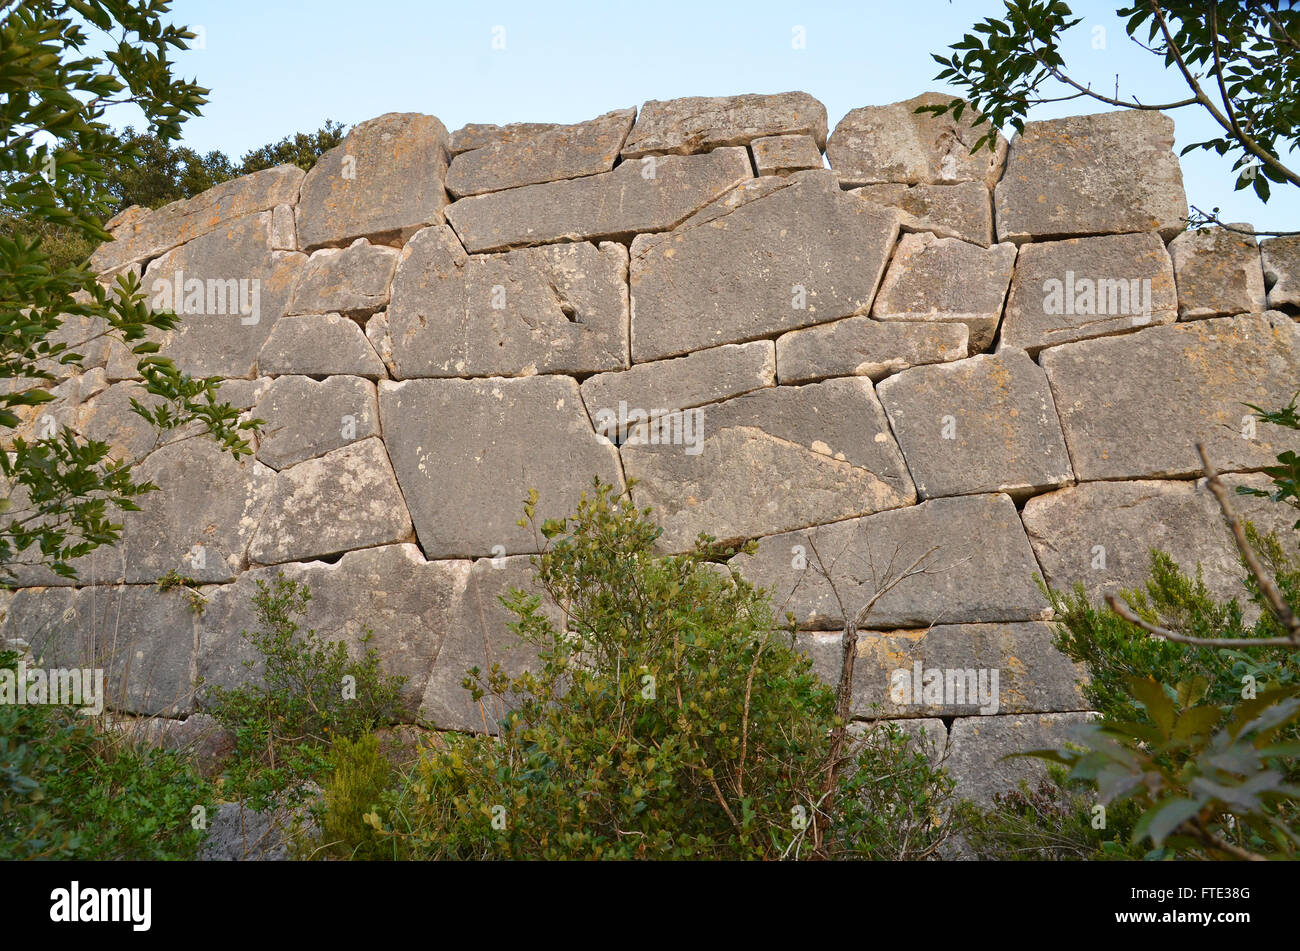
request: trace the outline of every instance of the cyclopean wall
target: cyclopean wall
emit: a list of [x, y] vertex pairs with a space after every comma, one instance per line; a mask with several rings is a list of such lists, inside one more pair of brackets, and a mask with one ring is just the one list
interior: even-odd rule
[[[256, 173], [159, 209], [123, 211], [92, 261], [105, 280], [134, 271], [149, 296], [184, 319], [160, 344], [185, 372], [223, 378], [222, 396], [265, 424], [253, 458], [237, 463], [202, 438], [162, 441], [129, 407], [142, 393], [131, 354], [94, 340], [81, 373], [62, 366], [55, 402], [32, 409], [21, 436], [65, 424], [107, 443], [161, 489], [125, 520], [122, 544], [82, 559], [76, 584], [25, 568], [1, 629], [50, 666], [106, 665], [115, 709], [202, 724], [202, 684], [239, 681], [256, 584], [281, 572], [312, 587], [308, 625], [354, 644], [368, 626], [388, 670], [409, 677], [407, 701], [440, 729], [490, 730], [499, 711], [475, 705], [460, 684], [468, 666], [522, 668], [530, 655], [513, 645], [498, 595], [529, 582], [534, 535], [515, 526], [529, 488], [538, 489], [540, 518], [568, 514], [593, 477], [633, 487], [635, 502], [656, 508], [665, 552], [686, 549], [701, 530], [724, 540], [759, 539], [757, 553], [731, 562], [795, 615], [819, 671], [834, 678], [844, 618], [816, 560], [820, 555], [850, 611], [867, 602], [875, 578], [935, 548], [928, 572], [906, 579], [878, 602], [860, 644], [854, 709], [904, 719], [947, 741], [961, 792], [982, 801], [1034, 767], [1001, 755], [1059, 740], [1086, 715], [1073, 666], [1051, 646], [1050, 608], [1035, 579], [1100, 595], [1144, 580], [1150, 546], [1167, 550], [1222, 595], [1239, 594], [1237, 555], [1199, 474], [1197, 440], [1232, 484], [1267, 485], [1259, 470], [1300, 438], [1251, 418], [1246, 403], [1281, 408], [1300, 386], [1300, 242], [1224, 231], [1183, 232], [1187, 209], [1168, 116], [1132, 111], [1030, 123], [1015, 141], [971, 156], [971, 127], [912, 110], [943, 95], [851, 111], [828, 138], [825, 107], [804, 93], [650, 102], [575, 125], [468, 126], [450, 136], [435, 117], [394, 113], [360, 124], [307, 174], [289, 165]], [[998, 671], [998, 712], [984, 716], [971, 703], [896, 703], [892, 676], [925, 668]], [[637, 411], [681, 410], [661, 441], [629, 439], [617, 426]], [[167, 576], [195, 579], [206, 605], [196, 614], [186, 590], [157, 586]], [[1265, 529], [1287, 525], [1265, 502], [1244, 507]], [[77, 343], [95, 330], [68, 320], [62, 334]]]

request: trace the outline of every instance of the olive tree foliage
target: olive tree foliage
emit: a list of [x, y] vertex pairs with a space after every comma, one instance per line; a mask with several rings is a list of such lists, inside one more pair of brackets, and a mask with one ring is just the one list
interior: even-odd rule
[[[1233, 157], [1237, 190], [1252, 188], [1262, 201], [1269, 200], [1271, 183], [1300, 186], [1300, 165], [1293, 157], [1300, 132], [1300, 10], [1289, 0], [1139, 0], [1117, 9], [1129, 38], [1179, 75], [1189, 94], [1170, 102], [1148, 102], [1131, 90], [1122, 90], [1118, 75], [1113, 89], [1099, 90], [1072, 77], [1062, 53], [1062, 35], [1082, 22], [1064, 0], [1006, 0], [1003, 19], [986, 18], [950, 47], [950, 54], [932, 56], [943, 68], [935, 78], [958, 86], [987, 129], [972, 150], [995, 144], [998, 127], [1022, 131], [1027, 112], [1037, 104], [1084, 99], [1123, 109], [1171, 111], [1191, 108], [1208, 114], [1216, 127], [1214, 135], [1183, 147], [1181, 155], [1200, 150]], [[967, 104], [955, 99], [951, 103], [920, 107], [917, 111], [960, 117]], [[1207, 213], [1193, 207], [1192, 226], [1218, 222], [1217, 209]]]
[[[134, 478], [130, 465], [110, 459], [108, 444], [79, 438], [69, 429], [41, 420], [41, 405], [53, 401], [52, 384], [82, 363], [89, 348], [115, 342], [130, 349], [151, 405], [134, 402], [134, 409], [163, 433], [203, 433], [237, 458], [252, 451], [245, 435], [252, 422], [239, 422], [237, 411], [217, 399], [216, 379], [193, 379], [161, 355], [149, 332], [171, 330], [179, 323], [175, 313], [149, 310], [137, 278], [128, 272], [106, 287], [84, 263], [53, 262], [39, 235], [25, 231], [0, 234], [0, 431], [5, 451], [0, 453], [0, 584], [11, 582], [19, 565], [40, 565], [71, 578], [73, 560], [120, 538], [119, 512], [138, 509], [140, 497], [157, 487]], [[150, 132], [166, 142], [179, 138], [181, 124], [206, 102], [207, 89], [175, 77], [169, 55], [185, 48], [193, 34], [166, 21], [170, 3], [159, 0], [0, 0], [0, 217], [19, 218], [78, 234], [92, 244], [111, 239], [103, 224], [114, 202], [105, 170], [131, 160], [129, 149], [104, 120], [111, 107], [130, 102], [143, 111]]]

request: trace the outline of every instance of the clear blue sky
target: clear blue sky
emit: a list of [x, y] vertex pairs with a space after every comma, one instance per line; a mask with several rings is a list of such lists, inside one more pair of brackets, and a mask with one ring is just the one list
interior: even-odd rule
[[[329, 118], [351, 124], [394, 110], [436, 114], [451, 131], [468, 122], [578, 121], [652, 99], [804, 89], [825, 103], [832, 127], [850, 108], [903, 100], [928, 89], [941, 89], [930, 53], [942, 53], [980, 18], [1001, 15], [1001, 0], [912, 0], [881, 2], [732, 3], [667, 0], [604, 0], [600, 2], [423, 2], [419, 0], [175, 0], [173, 18], [203, 31], [204, 47], [178, 56], [180, 71], [213, 90], [204, 115], [186, 124], [185, 141], [200, 151], [218, 148], [237, 158], [245, 151], [297, 131], [313, 131]], [[1068, 34], [1063, 54], [1076, 78], [1112, 92], [1118, 72], [1121, 93], [1132, 89], [1148, 102], [1187, 95], [1178, 77], [1128, 39], [1113, 12], [1118, 3], [1081, 0], [1071, 5], [1086, 21]], [[1198, 152], [1182, 159], [1189, 201], [1203, 208], [1221, 207], [1226, 220], [1248, 222], [1267, 230], [1300, 229], [1300, 190], [1277, 184], [1268, 206], [1247, 192], [1233, 193], [1229, 159]], [[1187, 108], [1174, 113], [1179, 146], [1208, 135], [1210, 120]], [[1042, 107], [1031, 119], [1101, 111], [1100, 106], [1081, 101]], [[1093, 26], [1105, 27], [1104, 49], [1094, 48]], [[496, 27], [504, 28], [504, 50], [492, 47]], [[794, 48], [795, 27], [802, 27], [806, 48]]]

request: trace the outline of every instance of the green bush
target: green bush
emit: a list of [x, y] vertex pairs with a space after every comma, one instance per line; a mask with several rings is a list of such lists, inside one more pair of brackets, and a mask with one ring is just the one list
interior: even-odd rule
[[349, 859], [385, 858], [383, 845], [370, 832], [376, 819], [377, 805], [387, 788], [392, 770], [391, 763], [381, 754], [379, 739], [372, 733], [354, 742], [341, 736], [336, 739], [329, 758], [330, 775], [324, 787], [320, 824], [322, 851]]
[[271, 586], [259, 579], [253, 600], [259, 629], [240, 633], [257, 651], [258, 659], [244, 662], [249, 674], [247, 682], [233, 689], [213, 684], [203, 699], [208, 710], [234, 736], [234, 751], [223, 777], [223, 794], [244, 801], [258, 811], [302, 802], [307, 796], [304, 784], [321, 780], [328, 772], [328, 753], [336, 737], [358, 740], [378, 727], [395, 721], [401, 714], [401, 692], [406, 678], [384, 675], [377, 650], [369, 646], [371, 632], [365, 631], [362, 657], [352, 660], [344, 642], [328, 640], [314, 630], [301, 631], [295, 618], [303, 615], [311, 597], [309, 587], [279, 574]]
[[[194, 827], [194, 807], [210, 804], [213, 792], [187, 756], [179, 752], [138, 746], [124, 733], [105, 730], [70, 708], [53, 705], [0, 704], [0, 860], [25, 859], [133, 860], [195, 859], [205, 833]], [[0, 667], [15, 668], [18, 657], [14, 652], [0, 652]]]
[[[542, 554], [534, 558], [537, 583], [549, 602], [516, 590], [505, 602], [515, 615], [512, 629], [538, 653], [531, 671], [512, 677], [500, 669], [470, 671], [465, 684], [479, 701], [490, 694], [508, 709], [497, 736], [448, 735], [425, 750], [418, 766], [387, 793], [349, 851], [400, 858], [653, 859], [755, 859], [822, 857], [914, 858], [930, 854], [952, 828], [945, 823], [952, 783], [893, 728], [871, 729], [844, 769], [831, 772], [831, 733], [836, 724], [836, 693], [816, 678], [806, 655], [795, 649], [793, 628], [777, 625], [767, 596], [720, 563], [707, 536], [687, 555], [659, 556], [652, 549], [660, 530], [643, 510], [598, 481], [570, 519], [549, 520], [539, 527]], [[815, 821], [828, 830], [821, 850], [812, 845]], [[533, 493], [522, 524], [536, 526]]]

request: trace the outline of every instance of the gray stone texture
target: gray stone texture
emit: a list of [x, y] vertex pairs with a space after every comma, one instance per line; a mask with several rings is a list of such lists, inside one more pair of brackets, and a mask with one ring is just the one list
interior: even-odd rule
[[537, 521], [569, 514], [594, 476], [618, 486], [622, 483], [617, 451], [609, 441], [595, 433], [583, 407], [577, 383], [564, 377], [541, 376], [518, 379], [450, 380], [418, 380], [380, 383], [380, 415], [385, 438], [423, 550], [429, 558], [481, 557], [535, 552], [536, 544], [532, 531], [518, 526], [530, 487], [538, 490]]
[[997, 331], [1016, 256], [1016, 248], [1008, 242], [985, 248], [954, 238], [940, 238], [928, 233], [905, 234], [900, 240], [870, 313], [877, 320], [960, 322], [969, 327], [969, 350], [973, 353], [988, 349]]
[[1080, 712], [961, 718], [953, 722], [950, 732], [950, 754], [946, 765], [956, 784], [956, 795], [990, 809], [995, 794], [1015, 790], [1024, 782], [1032, 787], [1047, 774], [1047, 762], [1038, 759], [1011, 755], [1038, 749], [1055, 749], [1076, 738], [1076, 731], [1091, 719], [1091, 714]]
[[345, 249], [327, 248], [314, 252], [303, 267], [287, 310], [288, 314], [317, 314], [334, 312], [355, 319], [363, 319], [386, 305], [399, 254], [397, 250], [383, 245], [372, 245], [362, 237]]
[[444, 184], [448, 161], [449, 133], [436, 117], [412, 113], [391, 113], [354, 125], [341, 144], [323, 155], [303, 180], [296, 216], [299, 247], [308, 251], [321, 247], [347, 245], [360, 236], [381, 244], [401, 243], [425, 225], [441, 223], [447, 200]]
[[589, 373], [619, 369], [628, 366], [627, 251], [617, 244], [580, 242], [488, 255], [466, 255], [449, 227], [439, 226], [420, 232], [404, 248], [386, 318], [388, 344], [397, 377], [524, 376], [536, 373]]
[[668, 230], [715, 198], [754, 175], [746, 148], [724, 148], [702, 155], [669, 156], [624, 162], [610, 172], [562, 181], [538, 184], [460, 199], [445, 211], [448, 220], [468, 252], [475, 253], [577, 240], [625, 240], [638, 233]]
[[1007, 303], [1000, 341], [1003, 347], [1021, 348], [1034, 355], [1045, 347], [1082, 339], [1123, 333], [1147, 326], [1171, 323], [1178, 317], [1173, 263], [1162, 239], [1155, 232], [1147, 232], [1030, 243], [1020, 246]]
[[929, 232], [941, 237], [954, 237], [985, 246], [993, 244], [993, 220], [991, 198], [988, 187], [980, 182], [965, 182], [951, 185], [881, 183], [855, 188], [852, 192], [865, 200], [899, 209], [903, 214], [901, 225], [904, 232]]
[[[1253, 234], [1241, 234], [1222, 227], [1181, 233], [1169, 245], [1177, 282], [1179, 319], [1188, 320], [1231, 315], [1248, 312], [1263, 312], [1266, 308], [1265, 284], [1259, 247]], [[1251, 230], [1249, 225], [1236, 224], [1234, 228]]]
[[782, 175], [801, 170], [824, 168], [822, 154], [817, 143], [810, 135], [782, 135], [760, 137], [750, 142], [750, 149], [758, 175]]
[[580, 387], [584, 404], [593, 421], [600, 410], [611, 410], [616, 413], [621, 401], [631, 409], [639, 408], [646, 411], [686, 409], [722, 400], [774, 385], [776, 381], [776, 349], [771, 341], [757, 341], [746, 344], [731, 344], [694, 352], [683, 357], [636, 365], [626, 370], [596, 374], [583, 381]]
[[665, 439], [663, 420], [635, 426], [619, 450], [627, 476], [638, 480], [632, 491], [637, 506], [653, 506], [663, 531], [658, 543], [667, 552], [689, 549], [700, 531], [730, 542], [909, 505], [916, 499], [913, 485], [869, 381], [857, 376], [800, 387], [784, 387], [760, 391], [695, 411], [696, 443]]
[[1288, 309], [1292, 314], [1300, 310], [1300, 235], [1268, 238], [1261, 241], [1260, 246], [1264, 274], [1269, 288], [1267, 302], [1270, 309]]
[[877, 382], [891, 374], [912, 366], [958, 360], [967, 356], [968, 330], [966, 324], [932, 322], [918, 323], [878, 321], [864, 314], [785, 333], [776, 340], [777, 367], [780, 384], [797, 384], [838, 376], [866, 376]]
[[358, 377], [339, 375], [317, 381], [305, 376], [290, 376], [277, 377], [267, 388], [254, 408], [254, 415], [265, 422], [258, 440], [256, 459], [273, 469], [280, 470], [366, 438], [380, 435], [377, 396], [374, 384]]
[[667, 235], [638, 236], [631, 249], [632, 357], [635, 362], [659, 359], [726, 343], [738, 343], [862, 312], [870, 306], [898, 229], [897, 214], [840, 192], [831, 173], [812, 171], [781, 179], [764, 179], [701, 212]]
[[877, 391], [906, 460], [920, 499], [1002, 491], [1018, 499], [1072, 482], [1073, 475], [1052, 396], [1043, 370], [1022, 351], [1008, 351], [995, 355], [981, 354], [962, 361], [908, 369], [882, 382]]
[[387, 376], [385, 365], [359, 325], [353, 320], [336, 313], [285, 316], [277, 321], [258, 356], [258, 371], [263, 374], [302, 374], [316, 376], [344, 374], [376, 379]]
[[448, 168], [446, 182], [448, 193], [457, 198], [527, 185], [592, 175], [611, 170], [635, 118], [635, 108], [611, 112], [587, 122], [551, 128], [509, 141], [499, 141], [456, 155]]
[[1121, 110], [1108, 113], [1029, 122], [1009, 146], [1005, 172], [994, 190], [998, 240], [1016, 242], [1106, 233], [1157, 231], [1168, 241], [1184, 229], [1188, 209], [1177, 157], [1173, 152], [1174, 120], [1159, 112]]
[[1280, 451], [1300, 448], [1300, 434], [1261, 422], [1254, 430], [1247, 403], [1267, 407], [1285, 407], [1296, 391], [1296, 368], [1300, 363], [1300, 326], [1284, 315], [1274, 313], [1220, 318], [1148, 328], [1131, 335], [1095, 339], [1048, 349], [1040, 357], [1051, 387], [1076, 476], [1080, 481], [1187, 477], [1202, 471], [1195, 444], [1203, 442], [1212, 461], [1220, 471], [1257, 469], [1272, 464]]
[[848, 610], [858, 611], [867, 604], [887, 578], [899, 578], [932, 549], [933, 553], [917, 566], [925, 572], [910, 574], [881, 596], [862, 625], [885, 630], [940, 624], [1035, 620], [1042, 619], [1048, 604], [1033, 579], [1040, 572], [1011, 498], [1002, 494], [935, 499], [914, 506], [762, 538], [755, 555], [736, 555], [731, 561], [749, 581], [769, 589], [779, 612], [791, 611], [802, 628], [842, 630], [844, 620], [829, 584], [815, 566], [824, 564]]
[[1008, 148], [1005, 139], [997, 133], [993, 150], [983, 147], [973, 154], [971, 148], [991, 126], [974, 127], [976, 115], [968, 105], [958, 121], [949, 113], [942, 116], [915, 112], [920, 106], [945, 105], [954, 100], [950, 95], [930, 91], [912, 99], [883, 106], [870, 106], [852, 110], [838, 123], [826, 147], [831, 166], [847, 187], [879, 183], [944, 184], [972, 181], [991, 187], [998, 181]]
[[826, 146], [828, 124], [825, 107], [806, 92], [789, 92], [773, 95], [746, 95], [723, 97], [689, 97], [666, 101], [650, 100], [643, 105], [622, 152], [623, 158], [635, 158], [651, 154], [686, 154], [709, 151], [724, 146], [744, 145], [758, 138], [776, 135], [805, 135], [811, 137], [820, 149]]

